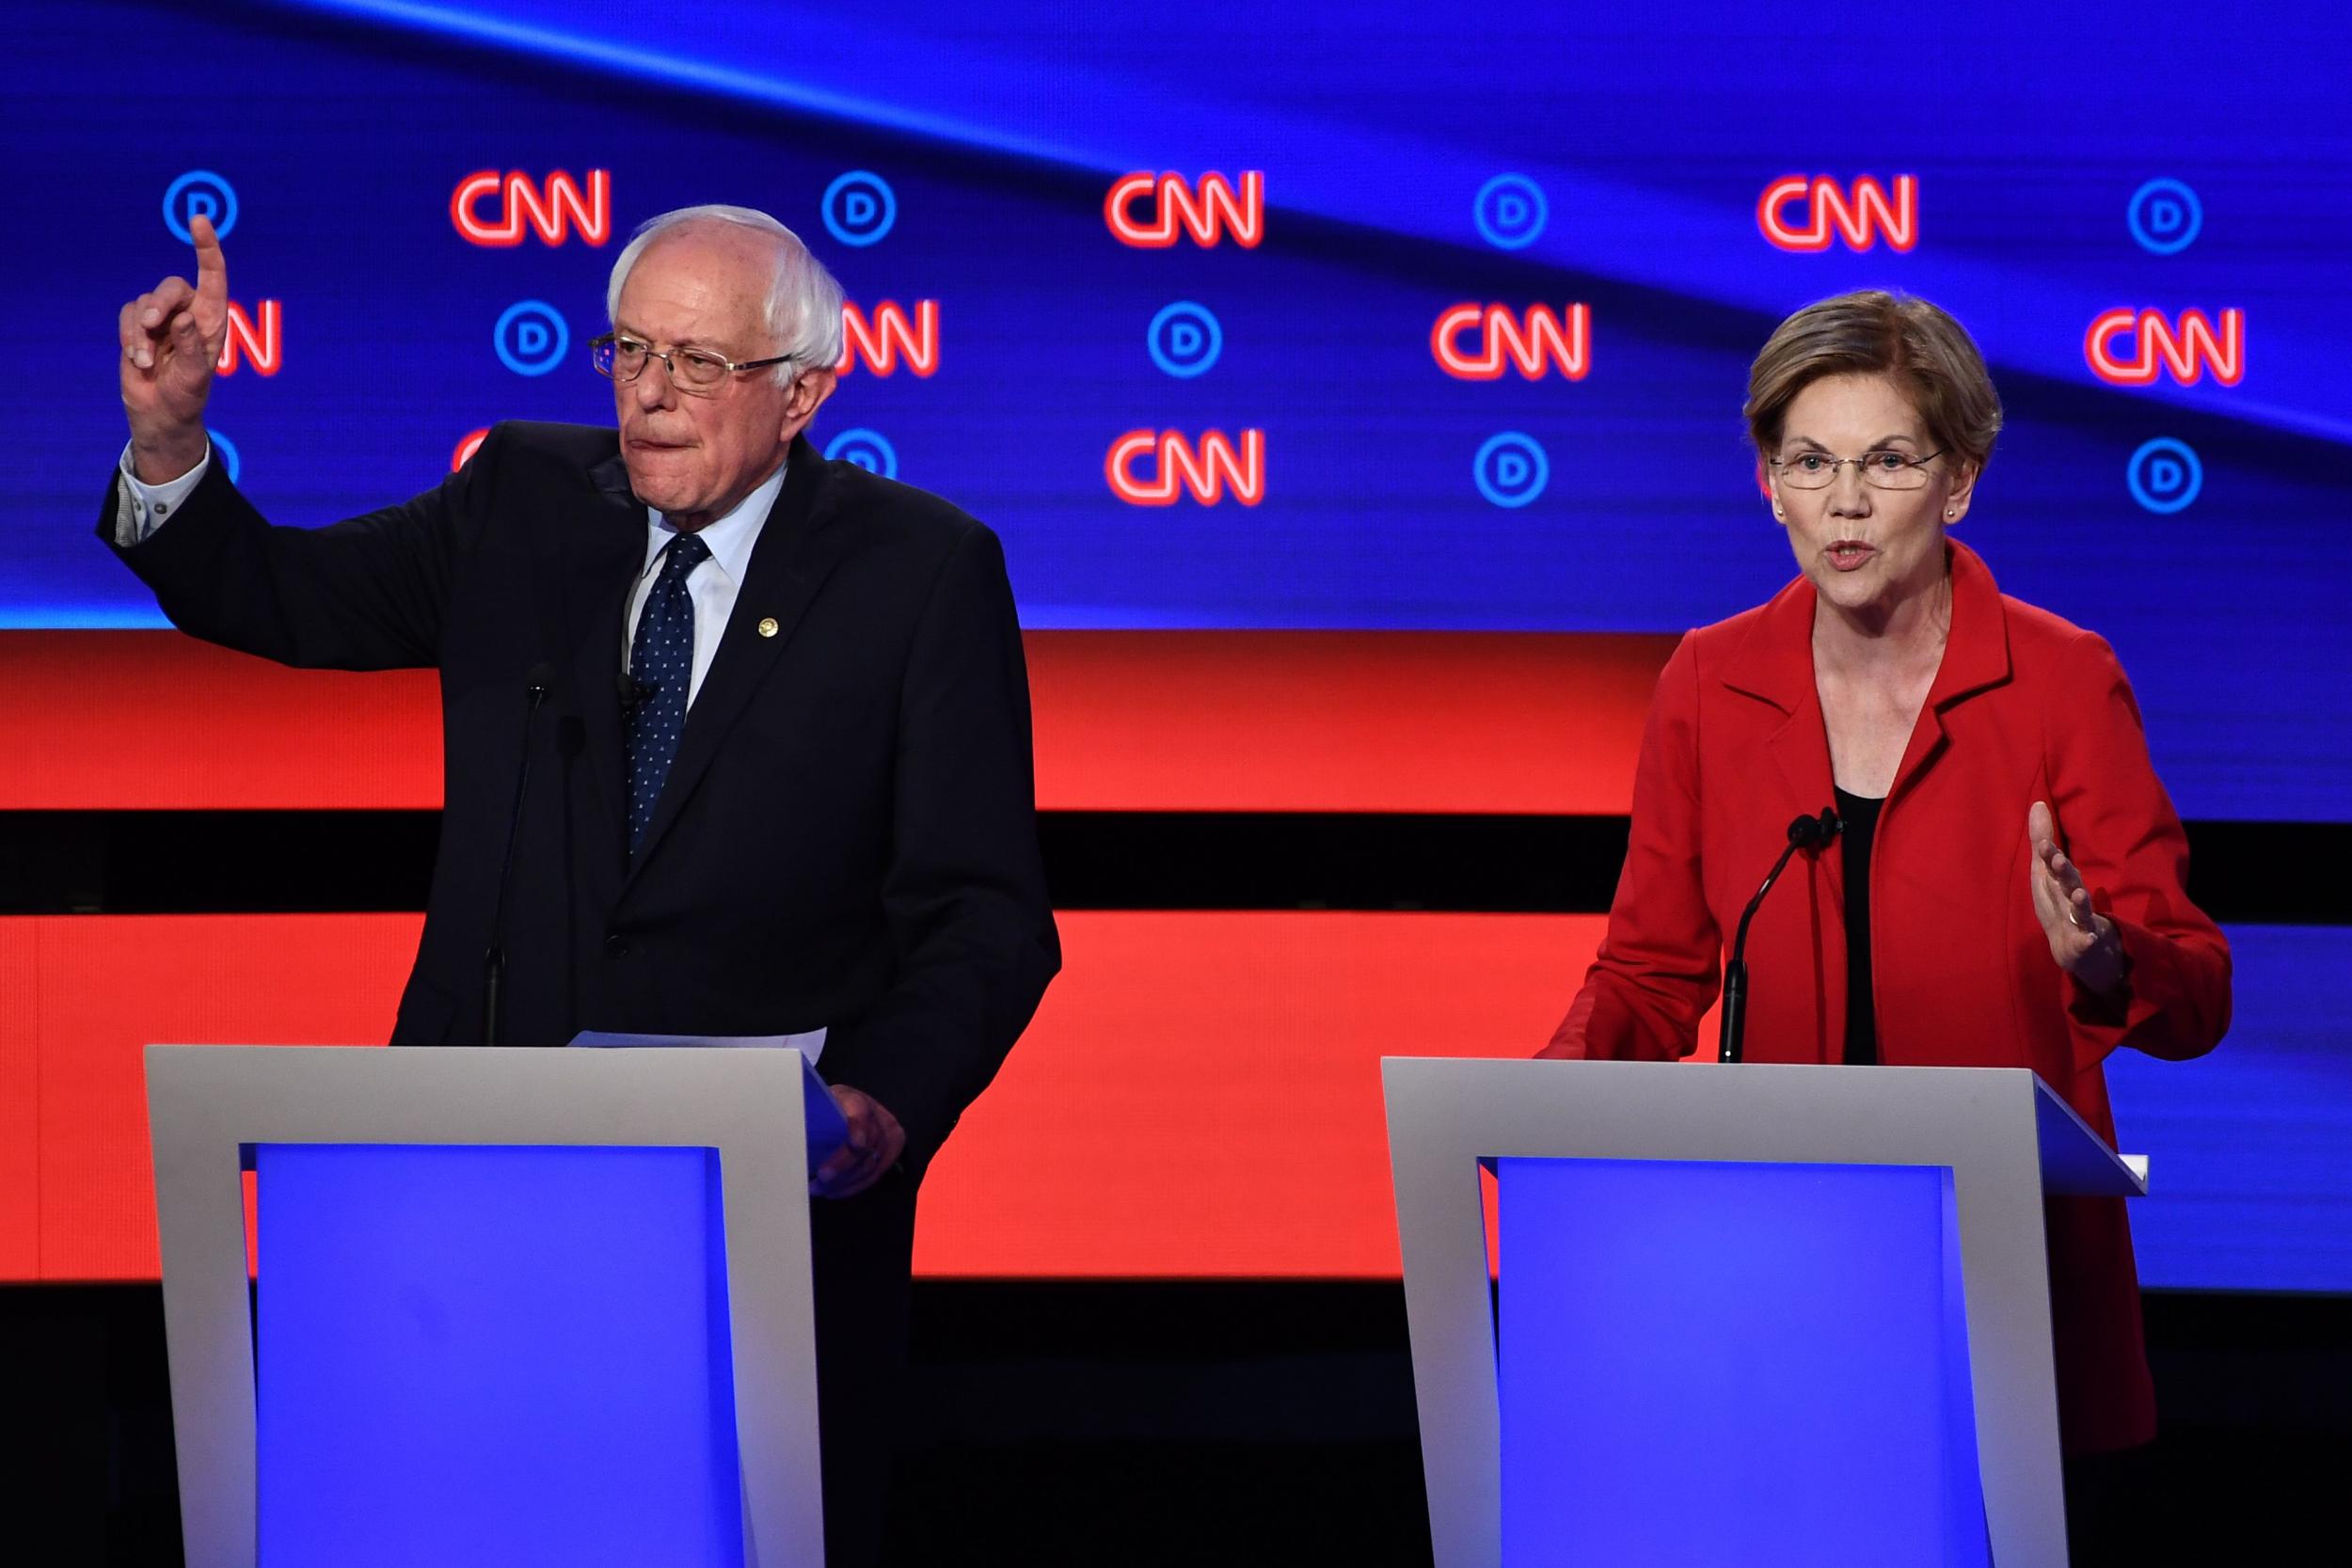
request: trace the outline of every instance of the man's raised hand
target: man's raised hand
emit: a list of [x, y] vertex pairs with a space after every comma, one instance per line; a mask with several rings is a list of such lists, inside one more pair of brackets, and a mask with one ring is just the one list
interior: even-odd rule
[[198, 265], [195, 285], [174, 275], [123, 307], [119, 318], [121, 389], [130, 428], [134, 468], [142, 482], [162, 483], [195, 467], [208, 450], [202, 417], [227, 329], [228, 292], [225, 258], [210, 219], [199, 214], [190, 221]]

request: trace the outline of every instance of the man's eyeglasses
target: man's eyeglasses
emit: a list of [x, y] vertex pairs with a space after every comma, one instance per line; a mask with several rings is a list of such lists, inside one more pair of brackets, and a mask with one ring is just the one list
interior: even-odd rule
[[650, 344], [628, 335], [610, 333], [596, 338], [589, 343], [593, 367], [607, 378], [625, 383], [638, 380], [651, 360], [661, 360], [673, 385], [681, 392], [704, 396], [713, 395], [737, 372], [762, 369], [796, 360], [799, 355], [785, 355], [746, 361], [733, 361], [704, 350], [684, 348], [664, 352], [655, 350]]

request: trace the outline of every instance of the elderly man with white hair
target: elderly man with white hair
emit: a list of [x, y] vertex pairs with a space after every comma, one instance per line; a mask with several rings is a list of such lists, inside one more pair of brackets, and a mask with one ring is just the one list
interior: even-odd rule
[[[838, 1566], [876, 1556], [905, 1319], [916, 1188], [928, 1163], [1027, 1023], [1060, 959], [1036, 841], [1026, 673], [1001, 549], [992, 531], [937, 498], [820, 456], [803, 434], [834, 387], [842, 334], [840, 289], [788, 229], [749, 209], [701, 206], [653, 218], [617, 257], [594, 363], [612, 382], [617, 428], [501, 423], [444, 483], [404, 503], [317, 530], [270, 526], [212, 460], [202, 417], [227, 322], [226, 261], [209, 222], [194, 220], [198, 279], [168, 278], [121, 310], [119, 380], [132, 435], [98, 531], [183, 631], [292, 666], [343, 669], [437, 668], [443, 695], [446, 802], [426, 920], [392, 1044], [562, 1044], [581, 1029], [707, 1036], [826, 1032], [820, 1066], [850, 1125], [850, 1142], [812, 1182], [828, 1559]], [[501, 920], [500, 879], [512, 820], [517, 824]], [[526, 754], [535, 759], [518, 813], [515, 783]]]

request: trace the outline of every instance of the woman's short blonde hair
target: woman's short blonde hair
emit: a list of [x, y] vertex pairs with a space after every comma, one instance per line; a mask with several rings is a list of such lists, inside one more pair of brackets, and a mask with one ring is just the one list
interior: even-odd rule
[[1908, 294], [1873, 290], [1855, 292], [1814, 303], [1790, 315], [1775, 329], [1754, 362], [1744, 413], [1751, 440], [1762, 459], [1775, 456], [1788, 406], [1804, 387], [1825, 375], [1885, 373], [1906, 388], [1925, 425], [1928, 439], [1979, 473], [1988, 461], [2002, 422], [2001, 407], [1981, 355], [1966, 329], [1947, 312], [1929, 301]]

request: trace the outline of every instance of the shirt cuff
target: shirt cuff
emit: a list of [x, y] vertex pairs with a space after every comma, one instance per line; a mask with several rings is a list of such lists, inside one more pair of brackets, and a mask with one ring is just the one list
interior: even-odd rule
[[118, 487], [115, 544], [125, 549], [144, 541], [187, 499], [208, 471], [211, 456], [209, 443], [206, 453], [187, 473], [155, 485], [139, 481], [134, 470], [131, 449], [127, 442], [119, 465], [122, 483]]

